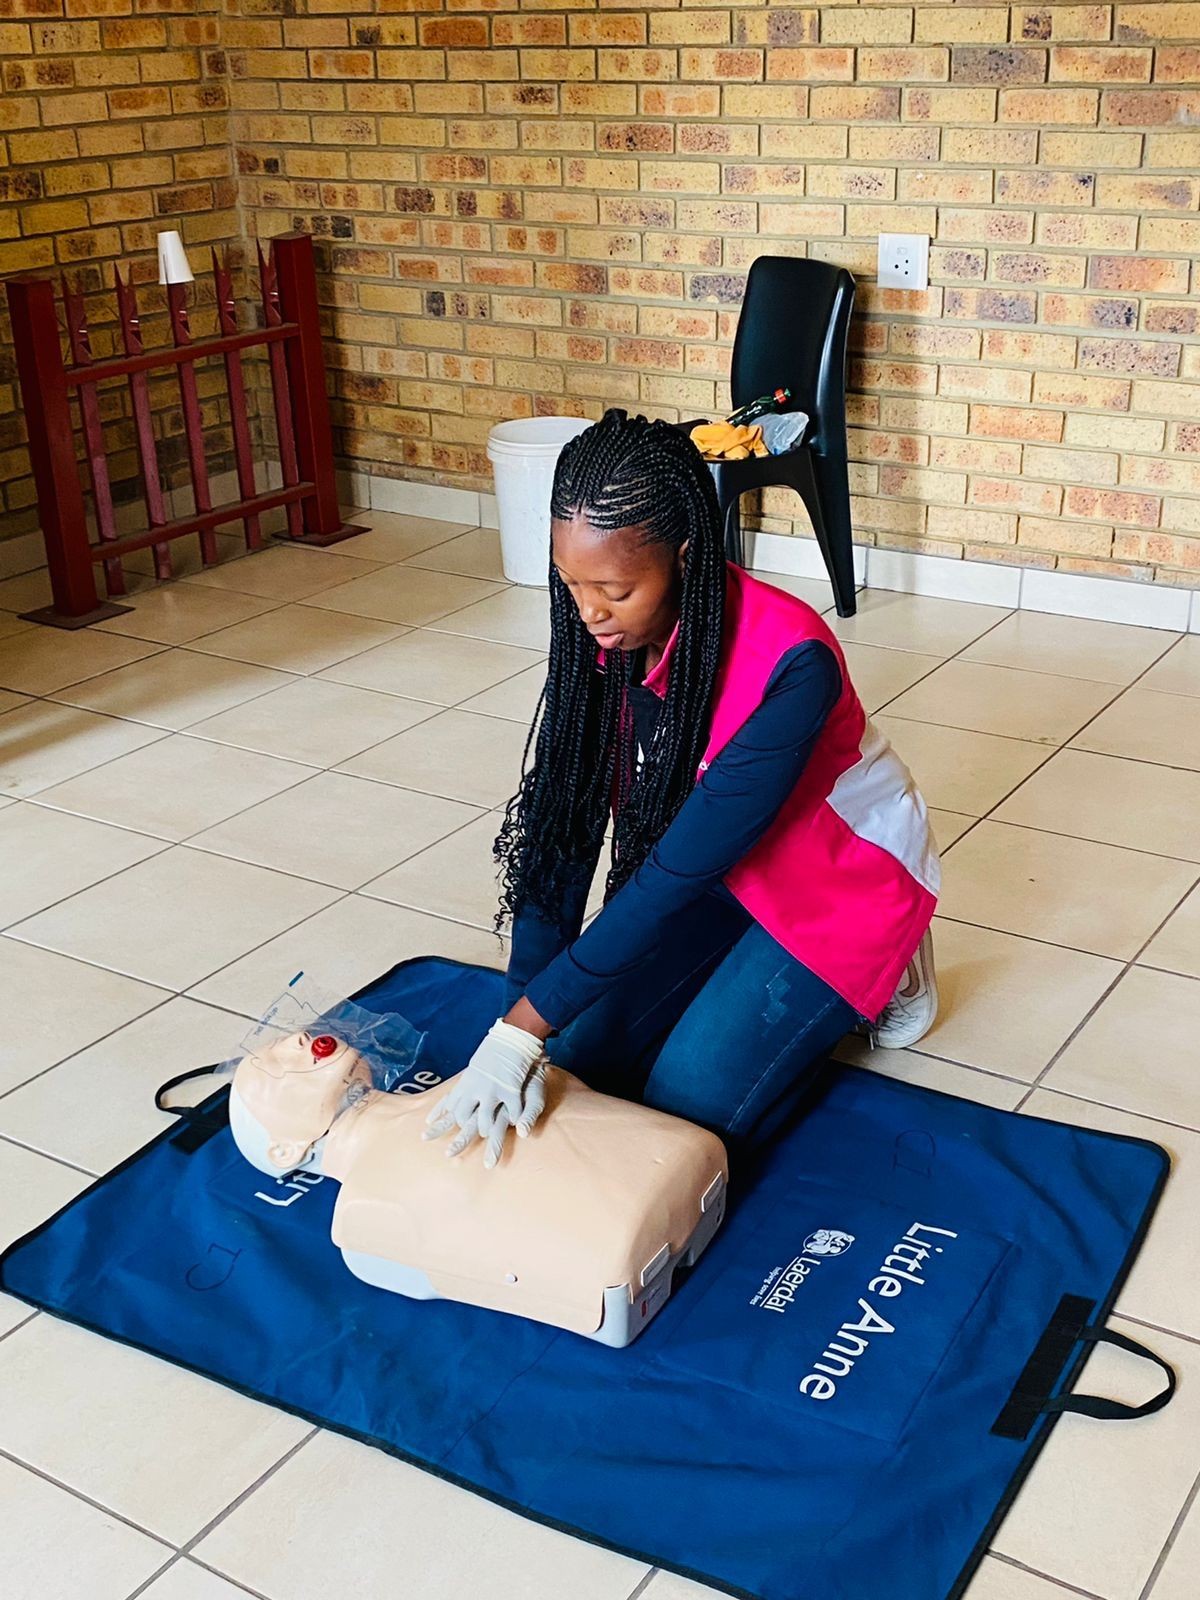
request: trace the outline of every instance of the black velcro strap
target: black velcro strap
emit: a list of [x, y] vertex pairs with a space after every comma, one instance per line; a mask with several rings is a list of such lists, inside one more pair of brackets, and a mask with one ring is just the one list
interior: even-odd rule
[[158, 1109], [180, 1117], [184, 1125], [170, 1140], [172, 1147], [189, 1154], [199, 1148], [228, 1124], [228, 1096], [223, 1094], [219, 1101], [211, 1099], [198, 1106], [186, 1105], [167, 1105], [164, 1098], [171, 1090], [188, 1081], [211, 1075], [218, 1068], [206, 1066], [181, 1073], [163, 1083], [155, 1093], [155, 1104]]
[[1023, 1441], [1045, 1409], [1066, 1364], [1088, 1324], [1096, 1302], [1076, 1295], [1063, 1295], [1037, 1342], [1010, 1395], [990, 1431], [996, 1436]]
[[172, 1147], [188, 1154], [198, 1149], [228, 1125], [228, 1100], [224, 1097], [219, 1104], [188, 1118], [181, 1129], [169, 1140]]

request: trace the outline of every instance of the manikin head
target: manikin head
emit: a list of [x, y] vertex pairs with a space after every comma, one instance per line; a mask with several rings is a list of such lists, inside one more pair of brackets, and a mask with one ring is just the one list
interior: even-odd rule
[[242, 1155], [258, 1169], [273, 1176], [306, 1167], [320, 1169], [321, 1144], [337, 1116], [371, 1092], [373, 1079], [367, 1062], [359, 1052], [331, 1034], [300, 1031], [264, 1042], [236, 1065], [229, 1105], [231, 1131]]

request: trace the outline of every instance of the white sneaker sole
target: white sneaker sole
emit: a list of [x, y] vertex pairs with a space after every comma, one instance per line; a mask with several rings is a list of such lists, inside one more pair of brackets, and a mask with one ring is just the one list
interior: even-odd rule
[[890, 1006], [894, 1013], [889, 1019], [886, 1009], [882, 1025], [872, 1030], [873, 1043], [882, 1048], [901, 1049], [910, 1047], [918, 1042], [930, 1031], [937, 1017], [939, 998], [933, 956], [931, 932], [926, 931], [906, 975], [906, 981], [914, 965], [916, 969], [916, 988], [911, 1000], [906, 1000], [900, 990]]

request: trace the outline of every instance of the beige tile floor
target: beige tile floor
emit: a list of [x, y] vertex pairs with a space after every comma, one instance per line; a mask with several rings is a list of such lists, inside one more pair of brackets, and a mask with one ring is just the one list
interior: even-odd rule
[[[505, 587], [492, 532], [373, 513], [371, 533], [327, 552], [280, 547], [158, 589], [136, 584], [131, 614], [74, 636], [19, 625], [15, 611], [46, 598], [41, 574], [0, 583], [0, 1164], [0, 1243], [26, 1230], [156, 1131], [151, 1089], [167, 1075], [218, 1056], [300, 965], [347, 992], [402, 957], [429, 950], [500, 965], [505, 949], [490, 931], [489, 840], [516, 778], [548, 641], [544, 594]], [[1178, 1363], [1181, 1395], [1168, 1413], [1116, 1429], [1065, 1417], [970, 1589], [969, 1600], [1192, 1600], [1200, 1577], [1200, 1282], [1196, 1254], [1200, 1208], [1200, 643], [1160, 632], [872, 590], [840, 631], [864, 698], [918, 775], [945, 851], [945, 888], [937, 934], [944, 1009], [918, 1050], [870, 1055], [873, 1069], [1015, 1110], [1157, 1140], [1176, 1162], [1161, 1210], [1117, 1305], [1120, 1322]], [[482, 1600], [702, 1600], [715, 1592], [533, 1525], [392, 1460], [0, 1297], [0, 1589], [7, 1600], [310, 1600], [476, 1597]], [[1134, 1397], [1142, 1374], [1096, 1359], [1095, 1382]], [[825, 608], [824, 585], [782, 580]]]

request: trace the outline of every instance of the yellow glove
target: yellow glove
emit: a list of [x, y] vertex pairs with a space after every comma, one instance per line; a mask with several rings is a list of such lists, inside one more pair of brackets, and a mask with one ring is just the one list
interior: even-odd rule
[[737, 426], [721, 421], [697, 425], [691, 432], [690, 438], [707, 460], [741, 460], [751, 456], [764, 456], [768, 454], [761, 427], [755, 425]]

